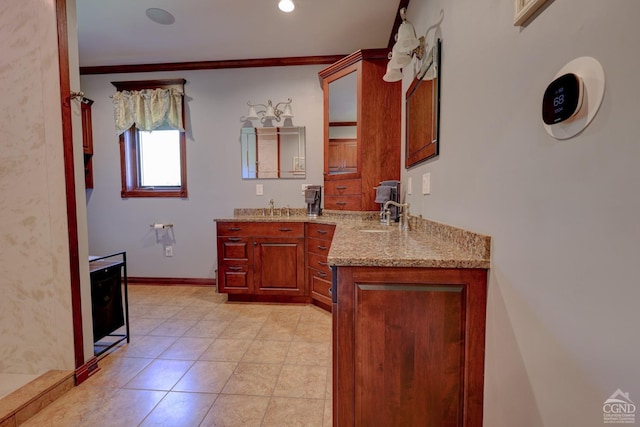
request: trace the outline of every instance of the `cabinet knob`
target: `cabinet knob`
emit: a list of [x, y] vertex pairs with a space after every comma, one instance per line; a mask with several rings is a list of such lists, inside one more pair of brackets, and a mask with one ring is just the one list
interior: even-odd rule
[[257, 246], [258, 244], [255, 240], [253, 243], [253, 246]]

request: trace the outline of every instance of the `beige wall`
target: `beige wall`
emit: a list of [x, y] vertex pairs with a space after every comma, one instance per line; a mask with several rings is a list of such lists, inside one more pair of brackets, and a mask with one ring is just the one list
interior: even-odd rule
[[38, 374], [51, 369], [74, 369], [66, 205], [63, 162], [55, 6], [54, 0], [3, 0], [0, 4], [0, 37], [2, 48], [0, 59], [0, 137], [2, 141], [0, 153], [0, 191], [2, 196], [0, 207], [0, 279], [2, 296], [0, 300], [0, 373]]

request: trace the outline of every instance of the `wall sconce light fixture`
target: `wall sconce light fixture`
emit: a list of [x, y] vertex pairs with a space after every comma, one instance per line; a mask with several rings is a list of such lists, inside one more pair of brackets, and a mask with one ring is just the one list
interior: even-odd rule
[[[280, 102], [273, 106], [272, 100], [268, 100], [267, 105], [263, 104], [251, 104], [250, 102], [246, 103], [249, 107], [248, 115], [241, 117], [241, 121], [245, 122], [246, 121], [259, 120], [265, 126], [272, 126], [272, 121], [280, 122], [281, 119], [292, 119], [293, 117], [291, 105], [293, 99], [289, 98], [286, 102]], [[257, 110], [256, 107], [260, 107], [265, 108], [262, 110]], [[281, 111], [280, 106], [284, 106]]]
[[425, 40], [424, 36], [417, 38], [414, 26], [406, 19], [406, 8], [402, 8], [399, 12], [403, 22], [400, 26], [396, 35], [396, 42], [388, 56], [389, 60], [386, 72], [382, 80], [389, 82], [395, 82], [403, 79], [402, 69], [410, 64], [414, 56], [420, 61], [425, 53]]

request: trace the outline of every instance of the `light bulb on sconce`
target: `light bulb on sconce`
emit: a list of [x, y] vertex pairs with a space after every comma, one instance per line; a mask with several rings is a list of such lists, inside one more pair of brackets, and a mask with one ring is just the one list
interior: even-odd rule
[[396, 35], [396, 42], [388, 56], [389, 61], [387, 66], [387, 70], [383, 78], [384, 81], [391, 82], [402, 80], [403, 76], [402, 69], [409, 65], [414, 57], [421, 60], [425, 52], [425, 36], [417, 37], [414, 26], [406, 19], [406, 8], [402, 8], [400, 11], [402, 22]]
[[[251, 104], [249, 101], [247, 104], [249, 108], [247, 116], [241, 117], [241, 121], [244, 122], [256, 120], [259, 120], [262, 125], [266, 127], [272, 127], [272, 121], [280, 122], [283, 118], [285, 126], [293, 126], [291, 119], [293, 118], [292, 107], [291, 108], [292, 99], [288, 98], [287, 102], [279, 102], [274, 106], [271, 100], [268, 100], [267, 104]], [[262, 107], [263, 109], [257, 111], [256, 107]], [[279, 108], [282, 106], [283, 110]]]
[[284, 12], [288, 12], [286, 13], [292, 12], [295, 8], [295, 6], [292, 0], [280, 0], [278, 4], [279, 9]]

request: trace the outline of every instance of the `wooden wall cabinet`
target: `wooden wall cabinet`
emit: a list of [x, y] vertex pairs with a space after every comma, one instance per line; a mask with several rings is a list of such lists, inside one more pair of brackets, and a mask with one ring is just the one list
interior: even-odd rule
[[305, 280], [305, 254], [304, 223], [288, 222], [233, 222], [221, 221], [216, 223], [217, 230], [218, 274], [217, 281], [219, 292], [229, 294], [229, 301], [275, 301], [308, 302], [308, 293]]
[[333, 404], [334, 426], [425, 426], [440, 427], [455, 426], [478, 427], [482, 425], [486, 296], [486, 269], [383, 268], [377, 267], [336, 267], [333, 285], [335, 297], [333, 307]]
[[307, 275], [307, 277], [310, 295], [314, 303], [330, 311], [332, 303], [331, 292], [331, 269], [327, 261], [327, 255], [330, 248], [335, 226], [330, 224], [307, 223], [306, 234]]
[[84, 159], [85, 181], [85, 186], [88, 190], [93, 188], [93, 167], [92, 163], [93, 151], [92, 124], [91, 107], [94, 101], [87, 98], [82, 98], [81, 103], [82, 134], [83, 138], [83, 153]]
[[387, 62], [387, 49], [358, 50], [319, 72], [324, 94], [324, 180], [325, 190], [324, 209], [364, 211], [374, 211], [380, 208], [375, 202], [375, 189], [382, 180], [400, 180], [401, 134], [401, 82], [388, 83], [383, 81]]

